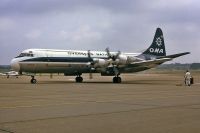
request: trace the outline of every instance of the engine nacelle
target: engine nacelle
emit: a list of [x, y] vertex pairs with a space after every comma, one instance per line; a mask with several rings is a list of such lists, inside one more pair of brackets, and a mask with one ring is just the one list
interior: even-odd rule
[[93, 59], [94, 61], [94, 65], [95, 69], [97, 67], [107, 67], [109, 63], [107, 60], [103, 59]]
[[120, 54], [118, 58], [114, 61], [112, 61], [112, 64], [119, 65], [123, 65], [127, 64], [128, 58], [126, 55]]
[[113, 64], [118, 65], [125, 65], [131, 63], [131, 62], [142, 61], [142, 59], [135, 57], [131, 56], [127, 56], [122, 54], [120, 55], [119, 56], [113, 63]]
[[128, 57], [125, 55], [121, 54], [120, 56], [119, 54], [119, 63], [120, 65], [124, 65], [127, 64]]

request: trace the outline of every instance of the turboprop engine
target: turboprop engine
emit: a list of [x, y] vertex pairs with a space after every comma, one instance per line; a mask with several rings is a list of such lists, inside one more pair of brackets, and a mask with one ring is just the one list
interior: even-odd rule
[[93, 63], [94, 67], [94, 68], [101, 67], [107, 67], [109, 63], [108, 60], [103, 59], [99, 59], [95, 58], [93, 60], [94, 65]]
[[140, 60], [136, 57], [134, 57], [128, 56], [124, 54], [119, 51], [117, 53], [113, 54], [113, 53], [111, 54], [108, 48], [106, 48], [106, 52], [108, 56], [108, 58], [107, 59], [97, 58], [92, 58], [91, 55], [90, 50], [88, 50], [88, 58], [92, 61], [88, 62], [88, 66], [91, 67], [91, 70], [96, 70], [94, 69], [101, 67], [99, 68], [106, 67], [110, 67], [122, 65], [125, 65], [129, 63], [134, 62]]
[[123, 65], [127, 64], [128, 60], [128, 57], [125, 55], [121, 54], [116, 58], [118, 59], [112, 60], [112, 64], [117, 65]]
[[115, 54], [111, 54], [108, 47], [107, 49], [106, 47], [106, 52], [108, 56], [108, 58], [109, 66], [118, 65], [116, 66], [120, 65], [124, 65], [128, 63], [128, 56], [127, 56], [123, 54], [119, 51]]
[[100, 67], [107, 67], [109, 64], [108, 60], [99, 58], [92, 58], [91, 55], [90, 50], [88, 50], [88, 57], [90, 60], [90, 62], [88, 64], [89, 68], [90, 66], [92, 70], [95, 70], [95, 68]]

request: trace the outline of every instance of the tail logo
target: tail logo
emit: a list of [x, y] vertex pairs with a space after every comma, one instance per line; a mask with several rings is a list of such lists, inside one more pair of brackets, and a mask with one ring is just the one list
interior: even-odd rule
[[159, 48], [162, 44], [162, 40], [161, 37], [163, 36], [156, 38], [156, 42], [155, 40], [157, 46], [159, 46]]
[[152, 53], [164, 53], [163, 49], [155, 48], [156, 49], [152, 48], [151, 48], [148, 50]]
[[162, 53], [163, 55], [164, 51], [163, 48], [158, 48], [161, 47], [163, 44], [163, 39], [162, 41], [163, 36], [159, 36], [161, 37], [157, 37], [155, 41], [155, 44], [159, 47], [156, 48], [152, 47], [149, 49], [150, 53], [155, 53], [159, 54]]
[[165, 45], [164, 41], [164, 37], [161, 29], [159, 28], [157, 28], [152, 42], [151, 44], [146, 51], [143, 52], [143, 54], [158, 56], [166, 56]]

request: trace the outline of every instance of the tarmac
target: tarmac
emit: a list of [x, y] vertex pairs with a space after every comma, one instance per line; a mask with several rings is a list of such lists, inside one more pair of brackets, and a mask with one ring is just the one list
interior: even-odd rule
[[189, 87], [183, 84], [183, 74], [169, 73], [171, 74], [148, 74], [142, 73], [138, 74], [126, 74], [121, 76], [123, 80], [121, 84], [112, 84], [112, 77], [101, 77], [98, 75], [94, 75], [94, 79], [88, 79], [89, 75], [84, 75], [84, 83], [74, 83], [74, 77], [53, 76], [52, 80], [49, 76], [37, 76], [38, 84], [30, 84], [30, 77], [23, 76], [18, 78], [12, 77], [8, 79], [5, 77], [0, 77], [0, 133], [134, 133], [195, 133], [200, 132], [200, 83], [200, 73], [194, 73], [194, 78], [195, 84]]

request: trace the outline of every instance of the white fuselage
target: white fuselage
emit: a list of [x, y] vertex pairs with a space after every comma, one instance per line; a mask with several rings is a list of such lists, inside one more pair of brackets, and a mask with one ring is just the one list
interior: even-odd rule
[[[74, 75], [76, 73], [85, 73], [90, 72], [90, 66], [91, 58], [99, 61], [96, 65], [96, 72], [100, 72], [105, 70], [107, 67], [106, 65], [101, 63], [100, 61], [109, 59], [108, 58], [108, 54], [104, 51], [90, 51], [90, 59], [88, 56], [88, 51], [68, 50], [63, 50], [43, 49], [28, 49], [23, 51], [20, 55], [14, 58], [11, 62], [11, 67], [16, 71], [20, 72], [41, 73], [65, 73], [70, 75]], [[140, 54], [138, 53], [121, 53], [122, 58], [124, 57], [129, 58], [129, 61], [135, 60], [135, 58], [133, 58]], [[122, 67], [127, 64], [124, 62], [120, 64]], [[109, 52], [114, 55], [118, 52]]]

